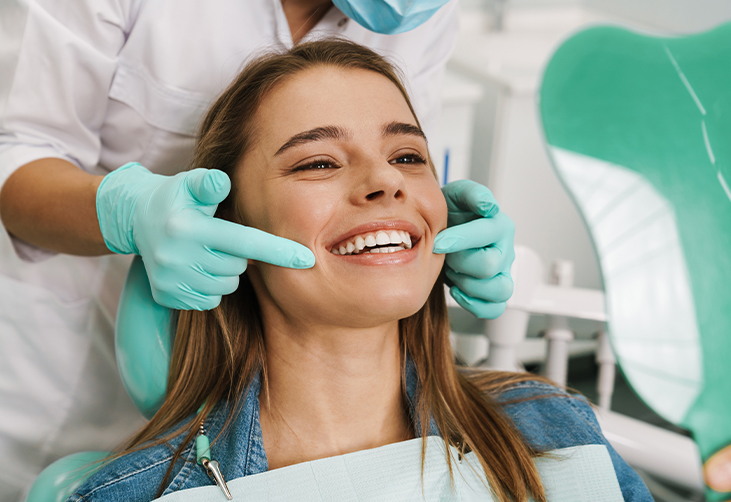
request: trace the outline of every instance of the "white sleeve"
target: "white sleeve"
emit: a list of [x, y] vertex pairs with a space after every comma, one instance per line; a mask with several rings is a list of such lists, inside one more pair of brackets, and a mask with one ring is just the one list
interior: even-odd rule
[[[116, 57], [124, 43], [133, 18], [134, 0], [29, 0], [25, 2], [17, 0], [3, 6], [6, 26], [0, 38], [7, 42], [0, 66], [4, 77], [0, 85], [0, 189], [9, 176], [22, 165], [43, 158], [62, 158], [90, 172], [98, 162], [100, 151], [99, 131], [105, 117], [109, 87], [116, 68]], [[31, 245], [11, 236], [14, 248], [20, 258], [32, 262], [43, 260], [55, 254]]]
[[65, 159], [88, 171], [92, 170], [98, 162], [100, 151], [99, 131], [105, 117], [110, 84], [116, 69], [116, 57], [124, 43], [139, 0], [27, 0], [27, 13], [17, 53], [5, 59], [15, 61], [14, 70], [5, 74], [13, 76], [3, 86], [5, 107], [0, 107], [0, 187], [17, 168], [31, 161], [48, 157]]

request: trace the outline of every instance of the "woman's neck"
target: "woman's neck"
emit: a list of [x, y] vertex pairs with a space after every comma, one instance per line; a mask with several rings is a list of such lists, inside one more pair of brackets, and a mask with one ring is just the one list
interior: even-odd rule
[[413, 437], [413, 430], [402, 396], [398, 321], [388, 325], [365, 329], [328, 328], [292, 329], [286, 326], [267, 326], [266, 335], [267, 365], [267, 388], [262, 390], [260, 401], [262, 435], [270, 469], [385, 445]]
[[289, 26], [293, 41], [296, 44], [312, 29], [316, 26], [319, 21], [323, 18], [332, 5], [331, 0], [282, 0], [282, 6]]

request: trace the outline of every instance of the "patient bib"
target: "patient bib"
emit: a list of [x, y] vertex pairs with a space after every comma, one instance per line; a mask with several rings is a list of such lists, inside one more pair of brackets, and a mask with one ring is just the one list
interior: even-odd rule
[[[485, 476], [475, 455], [469, 452], [460, 462], [456, 448], [449, 447], [453, 460], [453, 483], [450, 483], [449, 469], [445, 457], [446, 443], [438, 436], [427, 437], [427, 444], [423, 480], [421, 474], [421, 456], [422, 440], [418, 438], [369, 450], [307, 462], [228, 481], [228, 486], [235, 501], [299, 502], [385, 502], [394, 501], [433, 502], [484, 502], [493, 500], [486, 485]], [[588, 445], [555, 450], [547, 457], [534, 460], [544, 484], [548, 500], [558, 502], [622, 502], [623, 498], [608, 451], [604, 445]], [[214, 485], [175, 492], [157, 500], [161, 502], [225, 502], [226, 498], [219, 487]]]

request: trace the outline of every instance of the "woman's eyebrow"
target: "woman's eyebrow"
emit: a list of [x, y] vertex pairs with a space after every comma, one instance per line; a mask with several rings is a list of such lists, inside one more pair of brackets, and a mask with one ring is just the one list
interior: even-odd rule
[[296, 134], [287, 140], [277, 151], [274, 155], [275, 156], [279, 155], [290, 148], [315, 141], [319, 141], [327, 139], [347, 139], [351, 136], [349, 132], [343, 128], [336, 126], [323, 126]]
[[382, 129], [382, 136], [403, 135], [412, 135], [417, 136], [427, 141], [426, 137], [423, 131], [418, 127], [414, 125], [406, 123], [396, 122], [395, 121], [385, 125]]

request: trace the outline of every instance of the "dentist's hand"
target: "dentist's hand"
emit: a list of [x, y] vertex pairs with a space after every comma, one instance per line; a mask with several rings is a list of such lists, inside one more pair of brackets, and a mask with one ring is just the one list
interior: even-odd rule
[[138, 163], [129, 163], [106, 176], [97, 190], [96, 208], [102, 235], [109, 249], [120, 254], [139, 254], [143, 259], [150, 281], [154, 300], [165, 307], [188, 310], [206, 310], [214, 308], [220, 303], [222, 296], [237, 290], [239, 277], [247, 268], [247, 258], [289, 268], [308, 268], [314, 266], [315, 258], [311, 251], [298, 243], [251, 228], [213, 217], [218, 205], [228, 195], [231, 185], [228, 176], [220, 170], [196, 169], [170, 177], [153, 174]]
[[513, 282], [509, 271], [515, 258], [514, 243], [515, 226], [511, 219], [500, 211], [496, 200], [487, 188], [473, 181], [461, 180], [447, 184], [442, 190], [448, 205], [448, 228], [438, 234], [434, 244], [434, 253], [448, 253], [446, 259], [446, 274], [451, 287], [450, 292], [458, 304], [480, 318], [494, 319], [502, 314], [513, 291]]
[[717, 452], [706, 461], [703, 468], [705, 481], [708, 486], [714, 490], [722, 493], [731, 492], [731, 445]]

